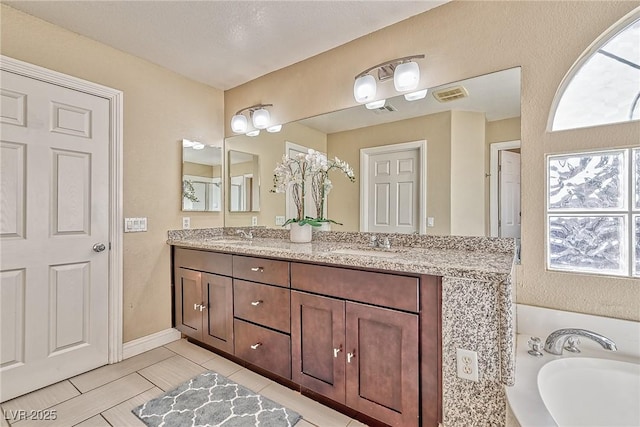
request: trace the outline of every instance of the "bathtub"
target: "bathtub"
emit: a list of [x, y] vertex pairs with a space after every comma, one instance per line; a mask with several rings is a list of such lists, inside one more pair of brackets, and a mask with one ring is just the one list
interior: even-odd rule
[[[589, 427], [640, 426], [640, 323], [545, 309], [517, 306], [518, 332], [516, 342], [516, 367], [515, 386], [506, 387], [507, 402], [521, 427], [543, 426], [548, 427], [563, 426]], [[543, 357], [535, 357], [528, 354], [528, 341], [532, 335], [539, 337], [543, 342], [551, 331], [567, 327], [583, 328], [598, 332], [614, 340], [619, 348], [616, 352], [608, 351], [587, 339], [581, 339], [581, 353], [576, 354], [565, 351], [559, 357], [543, 351]]]

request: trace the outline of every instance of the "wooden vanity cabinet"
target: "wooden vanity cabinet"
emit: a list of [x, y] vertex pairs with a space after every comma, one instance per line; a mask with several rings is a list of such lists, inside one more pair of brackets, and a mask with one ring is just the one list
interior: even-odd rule
[[[234, 347], [233, 330], [233, 294], [232, 279], [223, 275], [204, 272], [213, 271], [228, 272], [225, 263], [231, 266], [231, 256], [224, 254], [208, 254], [213, 256], [206, 257], [206, 252], [176, 248], [174, 257], [175, 271], [175, 314], [176, 328], [186, 335], [197, 340], [228, 353], [233, 354]], [[197, 268], [205, 271], [196, 271]]]
[[[333, 294], [329, 297], [293, 290], [292, 295], [292, 379], [313, 391], [390, 425], [419, 426], [420, 398], [418, 288], [418, 278], [303, 264], [292, 264], [292, 287], [303, 291], [323, 289], [323, 294]], [[381, 305], [388, 305], [394, 308], [380, 307], [348, 300], [359, 296], [361, 300], [372, 299]], [[377, 288], [386, 287], [387, 301], [379, 297]], [[413, 308], [413, 313], [397, 310], [397, 306]], [[400, 299], [392, 295], [404, 292]]]

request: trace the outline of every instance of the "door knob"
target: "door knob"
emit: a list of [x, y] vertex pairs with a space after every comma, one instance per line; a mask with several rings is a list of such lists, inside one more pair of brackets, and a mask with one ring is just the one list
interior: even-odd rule
[[97, 243], [93, 245], [93, 251], [98, 252], [98, 253], [103, 251], [107, 248], [106, 247], [103, 243]]

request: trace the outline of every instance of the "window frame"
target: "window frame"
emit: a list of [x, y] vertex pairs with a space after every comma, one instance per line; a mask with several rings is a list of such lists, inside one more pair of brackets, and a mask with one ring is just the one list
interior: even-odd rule
[[[640, 266], [637, 265], [640, 254], [636, 253], [636, 234], [638, 230], [636, 218], [640, 219], [640, 147], [631, 147], [604, 149], [578, 150], [564, 153], [550, 153], [545, 155], [545, 258], [546, 270], [552, 272], [635, 278], [640, 278]], [[550, 164], [551, 160], [564, 157], [577, 157], [591, 155], [607, 154], [608, 153], [623, 153], [622, 190], [623, 206], [618, 208], [581, 209], [571, 208], [554, 208], [550, 206], [550, 191], [551, 175]], [[621, 268], [617, 273], [610, 270], [604, 271], [575, 266], [565, 267], [553, 266], [551, 262], [551, 217], [604, 217], [608, 218], [617, 217], [623, 217], [623, 230], [620, 241], [620, 258]]]

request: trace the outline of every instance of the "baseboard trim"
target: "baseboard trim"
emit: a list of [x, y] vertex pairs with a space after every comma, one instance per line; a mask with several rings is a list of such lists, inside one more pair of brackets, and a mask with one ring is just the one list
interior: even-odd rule
[[181, 334], [176, 328], [171, 328], [149, 335], [133, 340], [123, 344], [123, 348], [122, 355], [123, 359], [126, 359], [166, 344], [181, 338]]

